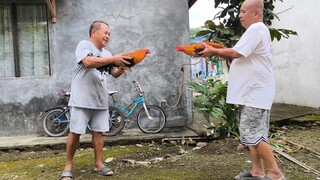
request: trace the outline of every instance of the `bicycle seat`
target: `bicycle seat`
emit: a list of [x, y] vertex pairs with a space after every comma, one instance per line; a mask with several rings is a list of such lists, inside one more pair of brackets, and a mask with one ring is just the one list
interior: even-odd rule
[[108, 94], [111, 95], [112, 95], [118, 92], [119, 91], [108, 91]]

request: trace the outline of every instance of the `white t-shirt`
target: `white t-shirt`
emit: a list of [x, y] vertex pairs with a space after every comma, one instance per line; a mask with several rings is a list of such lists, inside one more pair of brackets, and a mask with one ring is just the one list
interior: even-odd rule
[[105, 73], [102, 73], [95, 68], [86, 68], [81, 61], [90, 54], [96, 57], [107, 57], [112, 56], [110, 52], [104, 49], [101, 51], [96, 48], [92, 42], [85, 40], [79, 42], [76, 48], [75, 53], [75, 57], [76, 57], [74, 74], [72, 79], [71, 88], [71, 96], [69, 102], [69, 106], [93, 109], [108, 109], [108, 103], [107, 78]]
[[242, 55], [239, 59], [235, 59], [232, 63], [230, 69], [228, 84], [227, 99], [227, 103], [241, 105], [270, 110], [275, 94], [275, 83], [273, 71], [271, 40], [269, 30], [261, 21], [257, 23], [253, 24], [248, 28], [234, 47], [232, 49]]

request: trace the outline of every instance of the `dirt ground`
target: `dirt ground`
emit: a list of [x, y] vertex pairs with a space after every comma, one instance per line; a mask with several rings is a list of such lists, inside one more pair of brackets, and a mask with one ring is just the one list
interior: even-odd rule
[[[198, 140], [188, 139], [172, 140], [120, 146], [106, 146], [104, 154], [108, 166], [115, 170], [115, 175], [107, 179], [170, 179], [185, 180], [183, 179], [223, 180], [232, 179], [233, 176], [239, 172], [250, 169], [251, 164], [248, 149], [240, 145], [237, 139], [229, 138], [216, 140]], [[22, 150], [16, 149], [4, 151], [0, 151], [0, 179], [46, 180], [59, 179], [59, 175], [63, 167], [65, 160], [65, 149], [40, 148], [36, 151], [29, 149]], [[291, 121], [272, 128], [277, 140], [273, 140], [273, 143], [291, 157], [295, 158], [318, 171], [320, 170], [320, 155], [316, 153], [320, 151], [320, 126], [319, 121], [313, 121], [309, 122], [303, 121]], [[87, 147], [81, 147], [77, 152], [75, 159], [74, 174], [77, 179], [104, 179], [104, 177], [91, 173], [94, 166], [92, 149]], [[313, 172], [304, 168], [276, 153], [277, 160], [281, 168], [284, 172], [288, 180], [316, 180], [320, 179], [320, 174], [317, 175]], [[299, 145], [293, 145], [282, 139], [285, 139]]]

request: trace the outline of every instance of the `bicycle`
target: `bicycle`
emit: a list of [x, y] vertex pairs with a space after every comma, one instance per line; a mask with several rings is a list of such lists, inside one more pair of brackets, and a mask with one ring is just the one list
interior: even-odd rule
[[[162, 108], [156, 105], [148, 105], [145, 103], [144, 92], [141, 87], [139, 83], [135, 81], [132, 82], [135, 84], [136, 88], [139, 92], [139, 96], [134, 99], [130, 104], [122, 107], [117, 103], [114, 96], [118, 91], [110, 91], [109, 94], [111, 96], [113, 103], [114, 107], [118, 108], [121, 110], [124, 115], [125, 119], [127, 119], [132, 116], [133, 112], [137, 109], [137, 107], [142, 105], [142, 108], [139, 110], [136, 118], [137, 124], [140, 130], [145, 133], [157, 133], [163, 130], [166, 123], [166, 115]], [[118, 130], [120, 132], [122, 127], [119, 126], [120, 131]]]
[[[46, 112], [42, 125], [45, 134], [46, 134], [51, 137], [58, 137], [66, 135], [69, 131], [70, 117], [70, 109], [71, 108], [66, 105], [61, 105], [63, 106], [59, 106], [48, 109], [44, 112]], [[123, 128], [125, 124], [124, 119], [125, 119], [123, 114], [120, 109], [117, 108], [113, 106], [109, 106], [109, 120], [110, 130], [106, 132], [102, 133], [107, 136], [112, 136], [118, 134]], [[69, 92], [61, 92], [59, 95], [69, 100], [71, 93]], [[88, 126], [89, 131], [91, 131], [89, 127]]]

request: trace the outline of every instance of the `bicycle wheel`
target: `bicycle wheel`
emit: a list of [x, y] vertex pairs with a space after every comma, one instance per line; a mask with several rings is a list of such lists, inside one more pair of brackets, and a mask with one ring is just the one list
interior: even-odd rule
[[[57, 137], [65, 135], [69, 130], [69, 122], [66, 122], [66, 120], [70, 120], [70, 116], [69, 112], [62, 108], [56, 108], [49, 111], [48, 111], [43, 120], [43, 129], [45, 134], [52, 137]], [[64, 121], [65, 122], [60, 122], [60, 121]]]
[[146, 105], [147, 109], [152, 119], [149, 119], [149, 118], [144, 108], [142, 108], [139, 112], [137, 116], [137, 122], [138, 126], [142, 132], [147, 133], [157, 133], [161, 131], [164, 127], [166, 123], [166, 117], [165, 113], [159, 106], [153, 105]]
[[124, 128], [125, 122], [125, 118], [121, 110], [115, 107], [111, 106], [109, 106], [109, 131], [103, 133], [103, 135], [109, 136], [113, 136], [117, 134]]

